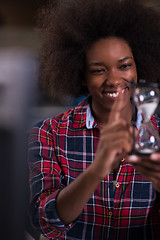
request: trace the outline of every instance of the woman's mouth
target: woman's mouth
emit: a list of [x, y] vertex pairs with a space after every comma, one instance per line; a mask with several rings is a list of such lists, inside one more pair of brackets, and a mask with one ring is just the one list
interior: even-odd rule
[[103, 95], [104, 94], [111, 98], [117, 98], [118, 97], [120, 92], [123, 94], [130, 89], [127, 87], [123, 88], [123, 89], [119, 91], [115, 91], [111, 90], [113, 91], [110, 91], [106, 90], [108, 91], [103, 91]]

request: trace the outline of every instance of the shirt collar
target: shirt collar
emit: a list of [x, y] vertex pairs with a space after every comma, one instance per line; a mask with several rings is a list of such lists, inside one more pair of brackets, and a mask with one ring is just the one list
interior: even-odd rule
[[91, 111], [90, 103], [90, 99], [88, 96], [88, 98], [79, 103], [79, 104], [76, 108], [75, 106], [74, 113], [74, 117], [73, 124], [74, 128], [78, 128], [85, 127], [88, 129], [91, 129], [96, 127], [97, 125]]
[[88, 103], [87, 107], [86, 116], [86, 126], [88, 129], [92, 129], [94, 127], [95, 121], [93, 116], [91, 112], [90, 104]]
[[[74, 127], [77, 128], [86, 126], [87, 129], [91, 129], [97, 126], [97, 125], [93, 116], [92, 113], [91, 109], [90, 104], [89, 98], [88, 98], [84, 100], [75, 108], [74, 115]], [[140, 112], [138, 110], [137, 113], [137, 118], [136, 125], [137, 129], [139, 129], [142, 123], [142, 116]]]
[[73, 127], [76, 128], [81, 128], [85, 126], [86, 126], [86, 114], [88, 102], [88, 98], [84, 100], [78, 104], [79, 105], [75, 107], [73, 115]]
[[[90, 105], [89, 102], [87, 106], [86, 117], [86, 126], [88, 129], [92, 129], [95, 125], [95, 120], [92, 114]], [[139, 130], [142, 123], [142, 116], [140, 112], [141, 111], [137, 111], [137, 117], [136, 126], [138, 130]]]

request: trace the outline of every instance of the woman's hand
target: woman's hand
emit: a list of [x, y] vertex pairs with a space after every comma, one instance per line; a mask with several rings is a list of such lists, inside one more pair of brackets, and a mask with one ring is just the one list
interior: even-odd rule
[[120, 112], [122, 108], [124, 99], [122, 95], [120, 95], [113, 105], [109, 118], [109, 120], [105, 126], [104, 124], [101, 130], [100, 137], [95, 159], [92, 165], [94, 165], [92, 167], [95, 171], [97, 175], [100, 179], [104, 179], [107, 174], [108, 174], [112, 171], [118, 168], [121, 160], [127, 153], [131, 151], [133, 143], [133, 134], [132, 127], [128, 125], [128, 124], [125, 120], [120, 117]]
[[135, 169], [145, 176], [148, 180], [152, 182], [153, 185], [156, 190], [156, 191], [160, 192], [160, 153], [154, 153], [149, 156], [140, 156], [134, 155], [128, 156], [127, 161], [135, 167]]

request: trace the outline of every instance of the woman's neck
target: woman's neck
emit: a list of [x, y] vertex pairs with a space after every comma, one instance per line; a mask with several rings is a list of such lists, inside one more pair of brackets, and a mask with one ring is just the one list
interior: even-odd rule
[[[104, 125], [108, 122], [110, 113], [112, 111], [108, 110], [102, 112], [94, 111], [93, 110], [91, 106], [91, 108], [92, 114], [96, 122], [99, 126], [103, 126]], [[129, 125], [131, 122], [134, 111], [135, 111], [133, 106], [130, 102], [128, 105], [128, 106], [121, 110], [120, 115], [121, 118], [126, 120], [126, 121]]]

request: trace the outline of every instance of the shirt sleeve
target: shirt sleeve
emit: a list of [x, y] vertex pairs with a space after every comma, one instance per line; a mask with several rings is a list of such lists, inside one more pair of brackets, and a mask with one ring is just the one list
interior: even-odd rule
[[56, 156], [54, 144], [54, 130], [50, 128], [52, 127], [49, 119], [38, 125], [32, 129], [29, 139], [29, 158], [30, 180], [31, 197], [30, 208], [30, 212], [32, 220], [33, 225], [39, 230], [48, 238], [61, 239], [65, 232], [71, 228], [74, 223], [66, 226], [62, 223], [57, 214], [55, 205], [57, 196], [60, 191], [64, 186], [62, 182], [63, 177], [61, 168]]

